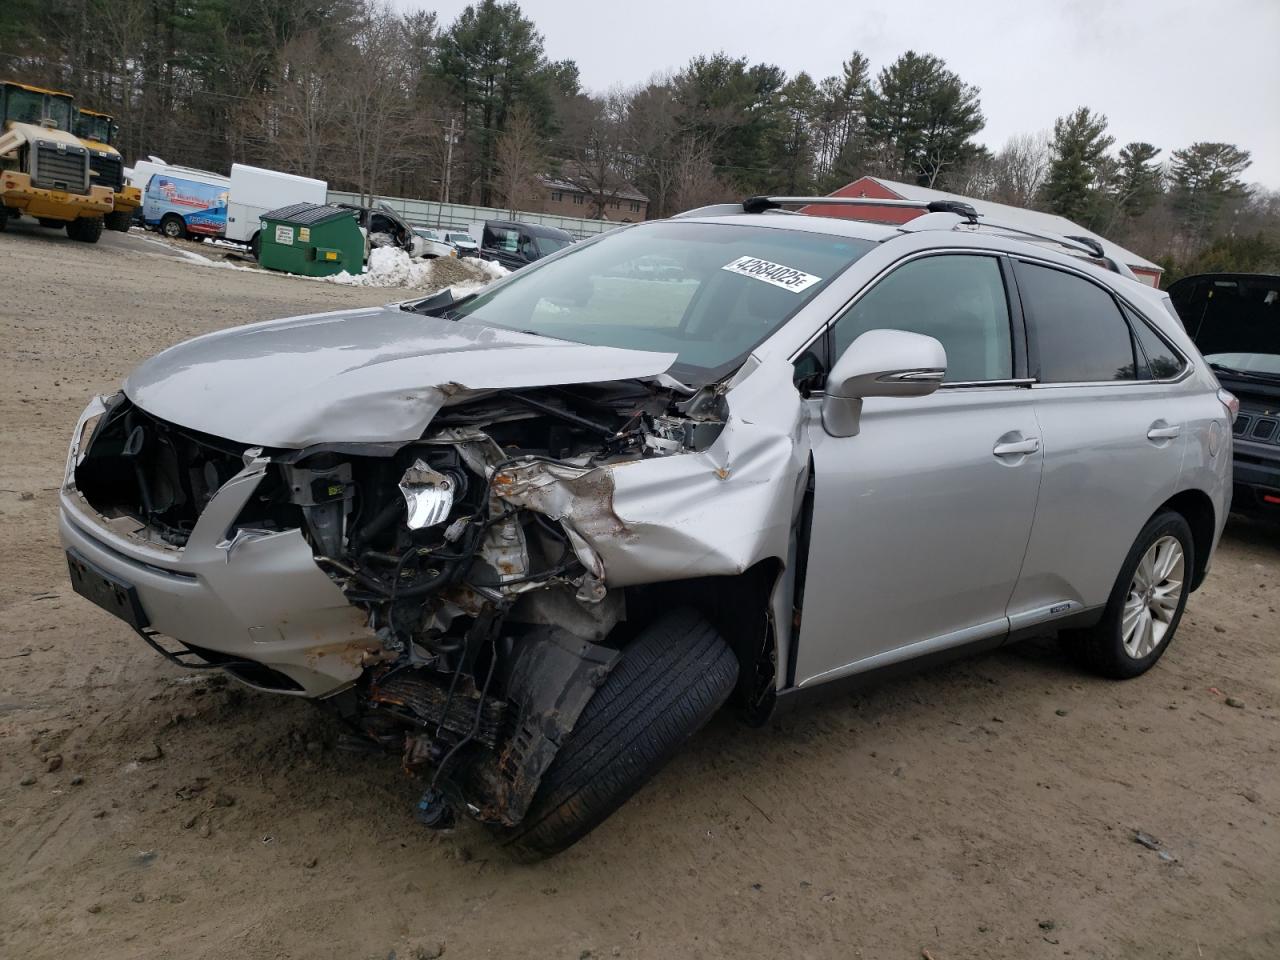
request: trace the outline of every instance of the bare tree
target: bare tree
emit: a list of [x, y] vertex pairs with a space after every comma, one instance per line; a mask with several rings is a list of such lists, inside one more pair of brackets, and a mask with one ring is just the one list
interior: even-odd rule
[[516, 106], [509, 115], [506, 129], [495, 144], [495, 187], [504, 200], [513, 217], [520, 208], [528, 205], [536, 194], [538, 178], [543, 171], [544, 163], [540, 140], [533, 122], [524, 107]]
[[339, 148], [338, 133], [334, 128], [336, 117], [337, 82], [331, 59], [324, 51], [316, 33], [311, 30], [288, 42], [281, 50], [279, 74], [271, 98], [258, 107], [260, 123], [273, 142], [276, 162], [289, 171], [314, 178], [331, 166], [327, 154]]
[[728, 199], [733, 193], [716, 175], [711, 159], [711, 143], [690, 136], [680, 144], [673, 160], [674, 186], [672, 199], [674, 211], [682, 211]]
[[362, 20], [344, 61], [339, 65], [342, 75], [335, 99], [342, 138], [342, 149], [348, 164], [347, 175], [366, 202], [370, 202], [383, 182], [419, 163], [416, 145], [422, 134], [422, 119], [411, 107], [411, 74], [403, 21], [389, 6], [371, 6]]
[[626, 113], [625, 94], [615, 91], [603, 98], [596, 99], [583, 95], [576, 96], [566, 111], [565, 135], [572, 146], [573, 161], [564, 172], [564, 178], [590, 197], [592, 218], [605, 219], [607, 206], [617, 201], [626, 179], [620, 171], [624, 163], [623, 120]]
[[1035, 133], [1019, 134], [1011, 137], [996, 155], [994, 163], [995, 190], [992, 199], [1020, 207], [1033, 207], [1048, 175], [1052, 158], [1050, 145], [1051, 139], [1049, 131], [1045, 130]]

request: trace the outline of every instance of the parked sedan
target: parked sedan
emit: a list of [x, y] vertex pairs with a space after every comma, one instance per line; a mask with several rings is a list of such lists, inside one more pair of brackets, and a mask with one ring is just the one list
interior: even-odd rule
[[425, 781], [415, 816], [433, 828], [470, 814], [527, 857], [559, 852], [602, 823], [728, 700], [754, 725], [780, 710], [898, 669], [1053, 631], [1082, 665], [1106, 677], [1133, 678], [1152, 668], [1172, 643], [1189, 596], [1203, 582], [1228, 513], [1233, 405], [1158, 291], [1096, 265], [1067, 239], [1033, 245], [946, 207], [901, 229], [845, 219], [769, 213], [783, 201], [756, 201], [618, 229], [564, 249], [457, 301], [448, 292], [394, 306], [298, 317], [224, 330], [177, 345], [139, 365], [116, 395], [93, 400], [74, 429], [62, 486], [60, 527], [75, 590], [121, 619], [175, 665], [215, 665], [255, 688], [315, 700]]

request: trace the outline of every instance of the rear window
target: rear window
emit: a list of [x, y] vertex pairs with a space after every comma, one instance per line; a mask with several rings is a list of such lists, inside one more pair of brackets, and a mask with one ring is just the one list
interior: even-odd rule
[[1030, 323], [1029, 334], [1039, 363], [1038, 378], [1043, 383], [1064, 383], [1133, 380], [1137, 378], [1134, 344], [1128, 325], [1114, 298], [1099, 286], [1081, 277], [1063, 271], [1019, 261], [1017, 265], [1017, 280], [1020, 295]]

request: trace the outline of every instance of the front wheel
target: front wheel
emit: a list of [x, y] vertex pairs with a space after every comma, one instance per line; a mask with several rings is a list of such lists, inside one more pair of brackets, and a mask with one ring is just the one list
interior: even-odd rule
[[102, 217], [82, 217], [66, 223], [67, 237], [77, 241], [89, 243], [97, 243], [102, 233], [104, 226], [104, 221]]
[[682, 744], [701, 728], [728, 698], [738, 678], [738, 659], [713, 627], [694, 610], [687, 607], [667, 613], [642, 630], [623, 650], [621, 659], [591, 699], [545, 773], [524, 820], [516, 826], [497, 830], [521, 860], [537, 860], [565, 850], [600, 824], [660, 770]]
[[187, 234], [185, 223], [180, 216], [173, 214], [168, 214], [160, 221], [160, 230], [163, 235], [171, 239], [183, 239]]
[[110, 213], [105, 215], [104, 220], [105, 227], [110, 230], [121, 232], [129, 232], [132, 217], [130, 211], [124, 211], [114, 210]]
[[1122, 566], [1101, 620], [1093, 628], [1063, 633], [1062, 641], [1066, 649], [1082, 666], [1107, 678], [1126, 679], [1146, 673], [1161, 657], [1173, 639], [1185, 607], [1194, 566], [1194, 542], [1189, 525], [1181, 514], [1166, 510], [1153, 517], [1141, 531]]

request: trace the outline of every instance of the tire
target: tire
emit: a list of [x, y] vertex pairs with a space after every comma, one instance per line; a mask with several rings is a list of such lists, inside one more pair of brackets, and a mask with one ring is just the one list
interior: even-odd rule
[[119, 232], [129, 232], [131, 221], [131, 214], [125, 211], [114, 211], [104, 216], [104, 224], [107, 229]]
[[255, 260], [258, 260], [260, 256], [261, 242], [261, 236], [260, 231], [253, 233], [249, 246], [251, 253]]
[[5, 231], [9, 217], [8, 208], [0, 204], [0, 232]]
[[182, 239], [186, 238], [187, 234], [185, 223], [180, 216], [173, 214], [167, 214], [161, 221], [159, 225], [159, 231], [165, 236], [171, 239]]
[[695, 610], [684, 608], [667, 613], [642, 630], [624, 650], [620, 661], [588, 704], [543, 777], [524, 820], [513, 828], [497, 828], [499, 836], [518, 859], [531, 862], [565, 850], [599, 825], [663, 767], [681, 745], [700, 729], [728, 698], [736, 683], [739, 665], [727, 643]]
[[[1077, 663], [1094, 673], [1113, 679], [1129, 679], [1143, 674], [1157, 662], [1173, 640], [1187, 601], [1188, 589], [1195, 567], [1194, 540], [1188, 523], [1180, 513], [1163, 511], [1151, 519], [1139, 534], [1122, 566], [1101, 619], [1095, 626], [1084, 630], [1063, 632], [1061, 639], [1063, 646]], [[1181, 551], [1181, 573], [1160, 578], [1161, 557], [1166, 563], [1170, 553], [1161, 554], [1156, 545], [1168, 546], [1172, 540]], [[1145, 595], [1157, 599], [1142, 601], [1144, 593], [1136, 576], [1140, 563], [1153, 551], [1157, 561], [1155, 578], [1143, 572], [1142, 579], [1157, 579]], [[1153, 629], [1149, 636], [1141, 633], [1148, 620], [1138, 614], [1137, 631], [1126, 646], [1126, 607], [1130, 612], [1146, 610]], [[1170, 598], [1170, 590], [1160, 584], [1172, 584], [1176, 579], [1180, 585], [1175, 603]], [[1158, 609], [1162, 611], [1153, 617], [1149, 612]]]
[[104, 229], [104, 219], [100, 217], [91, 217], [89, 218], [78, 218], [66, 224], [67, 236], [73, 240], [88, 243], [97, 243]]

